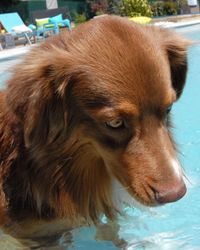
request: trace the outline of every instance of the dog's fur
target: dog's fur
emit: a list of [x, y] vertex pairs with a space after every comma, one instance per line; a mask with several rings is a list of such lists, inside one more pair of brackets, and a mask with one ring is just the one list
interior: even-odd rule
[[[183, 185], [182, 171], [175, 155], [175, 147], [170, 134], [168, 109], [181, 95], [185, 83], [187, 66], [186, 49], [190, 42], [169, 31], [160, 28], [140, 26], [120, 17], [101, 17], [78, 27], [70, 33], [63, 33], [45, 42], [32, 50], [15, 70], [5, 89], [0, 94], [0, 216], [1, 224], [8, 224], [12, 222], [24, 221], [28, 218], [50, 220], [58, 218], [66, 218], [71, 225], [76, 223], [83, 219], [88, 222], [98, 222], [100, 214], [105, 214], [108, 218], [113, 219], [118, 209], [115, 203], [116, 197], [122, 187], [127, 191], [129, 201], [125, 199], [123, 195], [116, 199], [129, 203], [131, 196], [140, 203], [147, 206], [153, 206], [158, 204], [155, 193], [170, 192], [178, 185]], [[124, 120], [121, 128], [111, 128], [109, 124], [118, 119]], [[119, 183], [120, 190], [113, 189], [114, 183]], [[181, 198], [182, 194], [174, 199]]]

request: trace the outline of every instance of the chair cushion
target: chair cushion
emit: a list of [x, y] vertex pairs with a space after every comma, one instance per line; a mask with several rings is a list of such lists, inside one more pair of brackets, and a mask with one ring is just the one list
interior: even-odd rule
[[49, 22], [52, 23], [58, 23], [63, 21], [62, 16], [62, 14], [61, 14], [54, 16], [50, 18], [49, 17]]
[[29, 24], [28, 27], [32, 30], [36, 30], [37, 28], [35, 25], [31, 24]]
[[28, 27], [26, 25], [22, 24], [23, 25], [14, 26], [12, 29], [12, 31], [17, 33], [26, 32], [32, 32], [32, 30]]
[[68, 19], [64, 19], [63, 21], [64, 25], [70, 28], [71, 27], [70, 20]]
[[49, 22], [49, 18], [44, 18], [40, 19], [35, 19], [36, 24], [38, 28], [41, 27], [43, 27], [44, 24], [48, 24]]

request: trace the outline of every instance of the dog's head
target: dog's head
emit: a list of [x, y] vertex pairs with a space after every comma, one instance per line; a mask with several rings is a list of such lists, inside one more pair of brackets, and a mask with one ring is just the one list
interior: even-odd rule
[[[124, 187], [131, 196], [144, 205], [152, 206], [178, 200], [185, 194], [186, 188], [183, 179], [183, 173], [176, 155], [176, 150], [170, 132], [170, 111], [174, 103], [180, 97], [185, 83], [187, 66], [186, 49], [190, 42], [169, 31], [153, 27], [147, 27], [134, 24], [122, 18], [114, 17], [105, 17], [91, 21], [73, 31], [70, 35], [62, 34], [37, 48], [29, 55], [23, 64], [22, 72], [15, 74], [9, 83], [10, 92], [15, 97], [11, 100], [8, 96], [8, 101], [14, 111], [20, 118], [24, 127], [24, 135], [26, 147], [30, 150], [31, 157], [40, 165], [37, 175], [53, 177], [53, 183], [47, 183], [41, 178], [45, 186], [55, 186], [59, 190], [64, 189], [77, 209], [86, 213], [95, 218], [97, 207], [108, 215], [112, 200], [112, 183], [115, 179]], [[48, 198], [40, 194], [43, 200]]]

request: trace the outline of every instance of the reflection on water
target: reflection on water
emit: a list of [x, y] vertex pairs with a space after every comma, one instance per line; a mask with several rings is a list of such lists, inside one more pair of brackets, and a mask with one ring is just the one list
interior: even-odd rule
[[[129, 244], [120, 249], [133, 250], [177, 250], [181, 249], [186, 250], [199, 250], [199, 244], [200, 226], [197, 221], [192, 227], [188, 228], [183, 218], [175, 218], [171, 212], [170, 214], [171, 207], [166, 208], [162, 208], [152, 209], [150, 213], [144, 215], [142, 212], [134, 210], [130, 208], [126, 208], [126, 217], [119, 217], [120, 227], [119, 235]], [[18, 240], [6, 234], [1, 234], [0, 239], [0, 250], [29, 249], [37, 249], [46, 250], [50, 249], [54, 250], [75, 249], [110, 250], [119, 249], [110, 242], [104, 241], [96, 241], [96, 230], [92, 227], [90, 228], [84, 227], [79, 229], [76, 229], [55, 235], [52, 237], [47, 237], [37, 238], [33, 236], [31, 239], [24, 239]], [[172, 230], [168, 231], [169, 227]]]
[[72, 246], [72, 236], [71, 232], [66, 232], [62, 234], [54, 235], [53, 237], [49, 237], [35, 238], [34, 237], [27, 239], [17, 239], [11, 236], [6, 234], [2, 234], [0, 237], [0, 249], [3, 250], [14, 250], [21, 249], [25, 250], [26, 249], [42, 249], [40, 250], [46, 249], [44, 250], [53, 249], [51, 250], [60, 249], [58, 250], [68, 249], [69, 246]]
[[138, 250], [148, 249], [155, 250], [161, 250], [159, 249], [165, 250], [180, 249], [191, 250], [191, 248], [187, 242], [188, 242], [193, 239], [190, 238], [192, 237], [188, 237], [184, 236], [184, 240], [183, 238], [182, 240], [177, 237], [181, 232], [167, 232], [163, 233], [159, 233], [151, 236], [152, 237], [147, 237], [139, 241], [130, 242], [129, 247], [127, 247], [127, 250], [137, 249]]

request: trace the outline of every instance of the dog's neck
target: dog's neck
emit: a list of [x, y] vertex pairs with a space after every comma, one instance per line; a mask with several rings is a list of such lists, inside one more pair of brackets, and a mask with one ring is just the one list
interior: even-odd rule
[[[77, 141], [69, 147], [65, 145], [66, 150], [69, 155], [65, 154], [65, 159], [57, 157], [57, 159], [53, 159], [51, 154], [48, 162], [45, 155], [45, 163], [44, 165], [40, 156], [40, 162], [32, 160], [28, 160], [27, 163], [22, 166], [17, 166], [14, 172], [15, 178], [9, 178], [13, 182], [8, 181], [8, 187], [11, 186], [11, 190], [17, 187], [18, 193], [13, 193], [11, 199], [13, 204], [21, 209], [20, 204], [24, 204], [24, 210], [30, 210], [33, 215], [43, 218], [46, 217], [69, 218], [73, 219], [79, 217], [85, 218], [87, 221], [98, 222], [100, 215], [105, 214], [108, 218], [113, 218], [115, 213], [112, 197], [112, 180], [102, 159], [93, 148], [90, 144], [81, 144]], [[21, 167], [23, 170], [19, 171]]]

